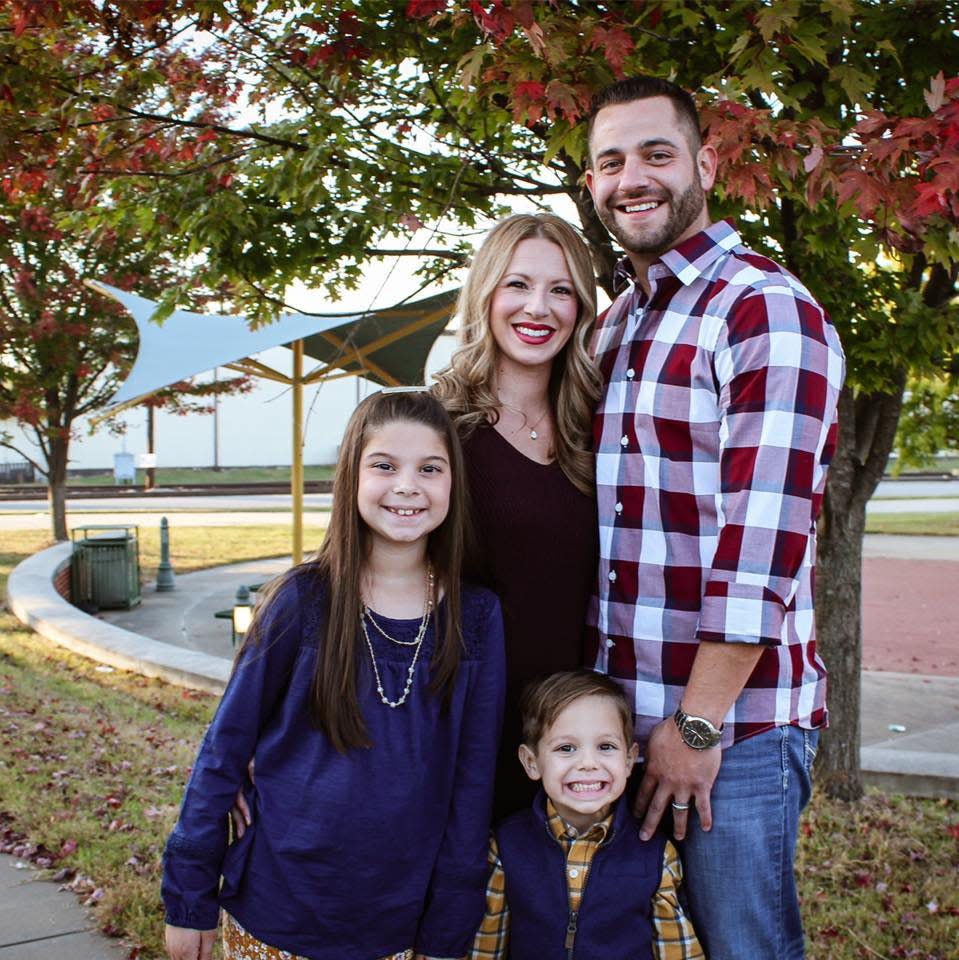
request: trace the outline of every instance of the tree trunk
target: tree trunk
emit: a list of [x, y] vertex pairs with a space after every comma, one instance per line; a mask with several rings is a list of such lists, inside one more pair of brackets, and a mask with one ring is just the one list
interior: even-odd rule
[[899, 377], [900, 389], [894, 394], [854, 394], [850, 387], [843, 390], [839, 406], [840, 428], [836, 454], [831, 465], [819, 530], [816, 578], [816, 617], [818, 648], [829, 672], [827, 701], [830, 714], [830, 728], [823, 734], [816, 766], [817, 781], [832, 798], [857, 800], [863, 792], [859, 753], [860, 747], [861, 669], [862, 659], [862, 554], [866, 505], [882, 476], [894, 439], [900, 412], [905, 375]]
[[66, 481], [69, 445], [69, 439], [56, 437], [50, 440], [49, 452], [47, 460], [48, 499], [50, 510], [53, 536], [58, 542], [68, 539], [66, 520]]

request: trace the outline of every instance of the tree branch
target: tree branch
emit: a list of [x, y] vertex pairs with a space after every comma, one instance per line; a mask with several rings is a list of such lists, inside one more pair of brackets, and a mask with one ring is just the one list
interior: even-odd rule
[[363, 252], [369, 256], [379, 257], [402, 256], [432, 257], [449, 259], [459, 263], [465, 263], [468, 258], [468, 254], [440, 249], [411, 249], [405, 248], [397, 249], [367, 248]]

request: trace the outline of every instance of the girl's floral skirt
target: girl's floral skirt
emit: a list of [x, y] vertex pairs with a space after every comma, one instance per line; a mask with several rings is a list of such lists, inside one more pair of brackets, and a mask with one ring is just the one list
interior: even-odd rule
[[[229, 914], [224, 913], [222, 933], [224, 960], [305, 960], [289, 952], [264, 944], [247, 931]], [[413, 960], [414, 950], [410, 949], [381, 959], [383, 960]]]

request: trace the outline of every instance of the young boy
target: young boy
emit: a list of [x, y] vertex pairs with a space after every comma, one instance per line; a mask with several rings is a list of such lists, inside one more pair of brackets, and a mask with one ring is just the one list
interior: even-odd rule
[[493, 831], [486, 914], [474, 942], [470, 960], [601, 960], [702, 960], [704, 953], [676, 897], [682, 871], [676, 848], [661, 835], [643, 843], [639, 837], [639, 827], [622, 796], [638, 751], [632, 735], [632, 716], [620, 687], [605, 675], [585, 670], [555, 674], [526, 688], [522, 697], [523, 739], [518, 755], [530, 779], [542, 781], [542, 789], [531, 808], [512, 815]]

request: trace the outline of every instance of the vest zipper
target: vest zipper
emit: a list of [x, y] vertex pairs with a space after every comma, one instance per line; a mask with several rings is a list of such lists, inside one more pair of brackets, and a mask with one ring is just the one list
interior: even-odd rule
[[[578, 927], [578, 911], [569, 910], [565, 942], [566, 960], [573, 960], [575, 939]], [[613, 840], [614, 830], [611, 824], [610, 830], [604, 842], [597, 847], [587, 872], [580, 895], [580, 908], [582, 905], [596, 859], [607, 845]]]
[[573, 948], [576, 935], [578, 920], [578, 912], [570, 910], [569, 913], [566, 933], [565, 946], [567, 960], [572, 960], [573, 956]]

